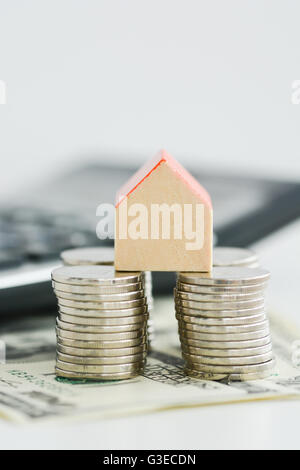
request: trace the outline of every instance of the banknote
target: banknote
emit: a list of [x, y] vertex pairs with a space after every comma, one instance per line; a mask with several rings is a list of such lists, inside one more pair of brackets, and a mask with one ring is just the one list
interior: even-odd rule
[[42, 317], [28, 317], [20, 321], [6, 322], [0, 331], [0, 339], [6, 350], [5, 364], [0, 364], [0, 417], [18, 422], [39, 422], [45, 420], [73, 420], [101, 419], [126, 415], [190, 407], [258, 400], [300, 398], [300, 345], [300, 332], [279, 315], [269, 312], [274, 353], [276, 357], [276, 368], [270, 378], [256, 381], [228, 383], [224, 381], [218, 382], [201, 380], [188, 377], [184, 374], [174, 308], [173, 297], [156, 299], [155, 309], [152, 313], [156, 332], [156, 338], [148, 357], [147, 364], [143, 375], [130, 380], [106, 382], [72, 381], [56, 377], [54, 373], [56, 339], [55, 334], [55, 320], [56, 312]]

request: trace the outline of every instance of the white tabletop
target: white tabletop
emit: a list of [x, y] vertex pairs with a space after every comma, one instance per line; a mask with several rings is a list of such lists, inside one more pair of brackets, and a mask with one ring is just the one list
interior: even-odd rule
[[[55, 449], [200, 449], [279, 449], [300, 448], [297, 417], [300, 412], [300, 402], [295, 400], [270, 401], [199, 407], [114, 419], [68, 425], [43, 424], [18, 426], [8, 423], [0, 422], [0, 447], [11, 449], [17, 448], [32, 449], [46, 448]], [[295, 261], [300, 259], [299, 237], [300, 223], [298, 222], [258, 244], [256, 248], [265, 264], [272, 270], [273, 282], [270, 287], [270, 303], [280, 301], [283, 313], [299, 323], [297, 316], [297, 291], [293, 291], [293, 283], [297, 284], [299, 277], [299, 267]]]
[[107, 420], [99, 422], [78, 424], [70, 426], [60, 426], [16, 427], [10, 424], [0, 424], [1, 448], [16, 449], [124, 449], [255, 449], [279, 449], [299, 448], [298, 420], [294, 418], [300, 414], [300, 403], [295, 401], [270, 401], [268, 402], [215, 406], [152, 414], [120, 419]]

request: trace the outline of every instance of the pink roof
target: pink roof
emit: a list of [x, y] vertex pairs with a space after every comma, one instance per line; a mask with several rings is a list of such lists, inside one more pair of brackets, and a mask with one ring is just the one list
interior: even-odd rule
[[165, 162], [176, 174], [180, 178], [189, 186], [191, 191], [195, 193], [205, 203], [210, 207], [212, 207], [211, 199], [208, 193], [203, 186], [201, 186], [195, 178], [181, 165], [170, 155], [165, 150], [161, 150], [155, 157], [151, 159], [134, 174], [120, 189], [117, 193], [116, 200], [116, 207], [138, 187], [150, 174], [158, 168], [161, 163]]

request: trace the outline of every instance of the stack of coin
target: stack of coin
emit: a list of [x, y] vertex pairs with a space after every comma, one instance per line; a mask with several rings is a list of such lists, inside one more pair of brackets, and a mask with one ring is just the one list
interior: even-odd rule
[[144, 291], [144, 273], [127, 273], [115, 272], [114, 266], [84, 266], [66, 266], [55, 269], [52, 273], [52, 284], [57, 298], [59, 310], [56, 329], [57, 337], [57, 349], [56, 374], [63, 377], [102, 380], [116, 380], [132, 378], [143, 372], [147, 351], [147, 335], [146, 331], [148, 315], [147, 303]]
[[254, 268], [259, 267], [259, 261], [257, 255], [252, 251], [248, 249], [241, 248], [235, 247], [226, 247], [218, 246], [214, 248], [213, 259], [213, 266], [216, 267], [237, 266], [244, 267], [249, 267]]
[[[82, 265], [114, 265], [114, 247], [83, 247], [79, 248], [66, 250], [61, 253], [61, 257], [64, 265], [71, 265], [75, 266]], [[149, 270], [144, 273], [143, 283], [144, 282], [145, 295], [147, 299], [148, 308], [149, 314], [153, 308], [152, 283], [152, 274]], [[152, 321], [150, 317], [147, 324], [147, 330], [149, 345], [154, 341], [154, 329]]]
[[216, 267], [209, 273], [178, 273], [177, 284], [175, 291], [175, 301], [176, 317], [178, 321], [182, 353], [185, 363], [185, 370], [188, 375], [204, 379], [219, 380], [223, 379], [232, 380], [250, 380], [264, 378], [270, 375], [274, 366], [274, 362], [268, 321], [265, 309], [264, 293], [269, 275], [267, 270], [260, 268], [236, 267]]
[[114, 247], [81, 247], [83, 248], [78, 248], [66, 250], [61, 253], [61, 257], [63, 261], [64, 265], [74, 266], [83, 265], [114, 265]]

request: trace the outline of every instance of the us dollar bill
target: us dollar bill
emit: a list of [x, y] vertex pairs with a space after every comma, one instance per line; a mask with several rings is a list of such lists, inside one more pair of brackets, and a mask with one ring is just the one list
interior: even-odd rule
[[40, 318], [27, 318], [19, 322], [7, 322], [1, 329], [0, 339], [6, 350], [5, 364], [0, 364], [0, 416], [5, 419], [21, 422], [39, 422], [43, 420], [63, 420], [98, 419], [184, 407], [240, 402], [252, 400], [294, 398], [300, 396], [300, 372], [298, 356], [300, 333], [295, 327], [270, 312], [272, 338], [277, 367], [270, 378], [256, 381], [229, 383], [225, 380], [218, 382], [194, 379], [184, 374], [174, 309], [173, 297], [157, 299], [155, 311], [152, 315], [156, 328], [156, 340], [148, 357], [147, 364], [143, 375], [131, 380], [104, 382], [72, 381], [56, 377], [54, 372], [56, 343], [55, 332], [55, 320], [56, 312]]

